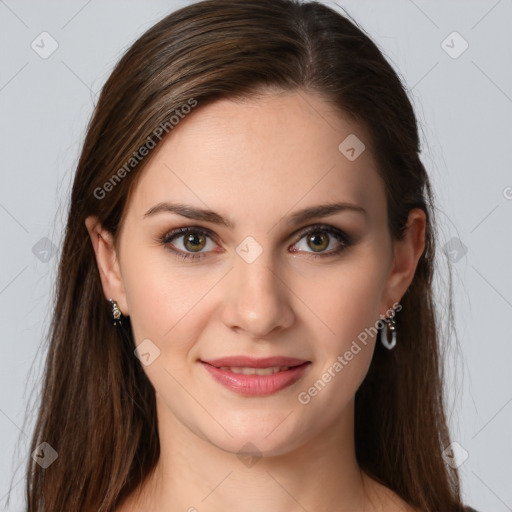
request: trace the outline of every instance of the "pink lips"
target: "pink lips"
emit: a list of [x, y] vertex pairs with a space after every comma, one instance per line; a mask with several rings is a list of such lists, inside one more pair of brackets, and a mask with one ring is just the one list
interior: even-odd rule
[[[301, 378], [312, 362], [305, 360], [280, 356], [258, 359], [245, 356], [232, 356], [211, 360], [201, 361], [203, 366], [215, 380], [231, 391], [248, 396], [266, 396], [274, 393], [291, 385]], [[274, 372], [270, 374], [260, 375], [253, 373], [258, 370], [241, 370], [242, 368], [255, 369], [269, 369], [262, 372]], [[250, 372], [255, 374], [235, 373], [236, 371]]]

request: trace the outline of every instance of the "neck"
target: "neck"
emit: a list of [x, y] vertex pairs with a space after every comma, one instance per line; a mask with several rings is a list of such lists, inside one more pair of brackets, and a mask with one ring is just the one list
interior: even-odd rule
[[360, 469], [356, 461], [353, 434], [353, 402], [329, 430], [290, 451], [272, 456], [243, 456], [225, 451], [187, 428], [161, 402], [157, 404], [161, 451], [159, 462], [138, 496], [137, 509], [158, 512], [186, 511], [191, 512], [238, 510], [246, 512], [259, 512], [266, 508], [275, 512], [314, 510], [319, 512], [365, 510], [365, 505], [370, 498], [369, 493], [371, 481]]

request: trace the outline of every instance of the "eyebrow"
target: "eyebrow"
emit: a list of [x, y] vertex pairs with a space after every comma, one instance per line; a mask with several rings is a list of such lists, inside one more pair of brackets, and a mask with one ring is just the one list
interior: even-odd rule
[[[178, 203], [162, 202], [150, 208], [144, 215], [144, 219], [161, 213], [173, 213], [190, 219], [218, 224], [233, 229], [234, 225], [230, 220], [211, 210]], [[284, 222], [290, 226], [294, 226], [315, 218], [325, 217], [343, 211], [352, 211], [363, 214], [366, 218], [367, 213], [365, 209], [357, 205], [345, 202], [336, 202], [309, 207], [296, 212], [289, 216], [283, 218]]]

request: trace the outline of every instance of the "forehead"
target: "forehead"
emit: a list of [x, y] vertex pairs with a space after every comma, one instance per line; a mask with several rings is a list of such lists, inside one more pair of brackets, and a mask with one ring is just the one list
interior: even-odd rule
[[203, 106], [199, 103], [195, 110], [179, 123], [161, 144], [150, 162], [143, 171], [134, 191], [130, 207], [140, 214], [158, 202], [172, 200], [209, 208], [222, 213], [228, 218], [244, 215], [253, 221], [272, 222], [272, 217], [281, 216], [296, 205], [301, 208], [320, 203], [346, 201], [378, 209], [384, 199], [383, 185], [378, 174], [367, 130], [317, 96], [302, 91], [263, 95], [245, 100], [222, 99]]

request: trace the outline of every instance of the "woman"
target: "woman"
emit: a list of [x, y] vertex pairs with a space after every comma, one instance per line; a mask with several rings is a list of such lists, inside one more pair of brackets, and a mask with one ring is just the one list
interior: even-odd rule
[[147, 511], [296, 510], [463, 511], [456, 467], [446, 462], [450, 443], [442, 400], [442, 383], [432, 287], [435, 242], [430, 183], [421, 161], [415, 115], [400, 80], [372, 41], [350, 21], [322, 4], [277, 0], [211, 0], [188, 6], [164, 18], [133, 44], [107, 80], [89, 126], [75, 178], [61, 262], [41, 407], [32, 445], [27, 488], [29, 511]]

